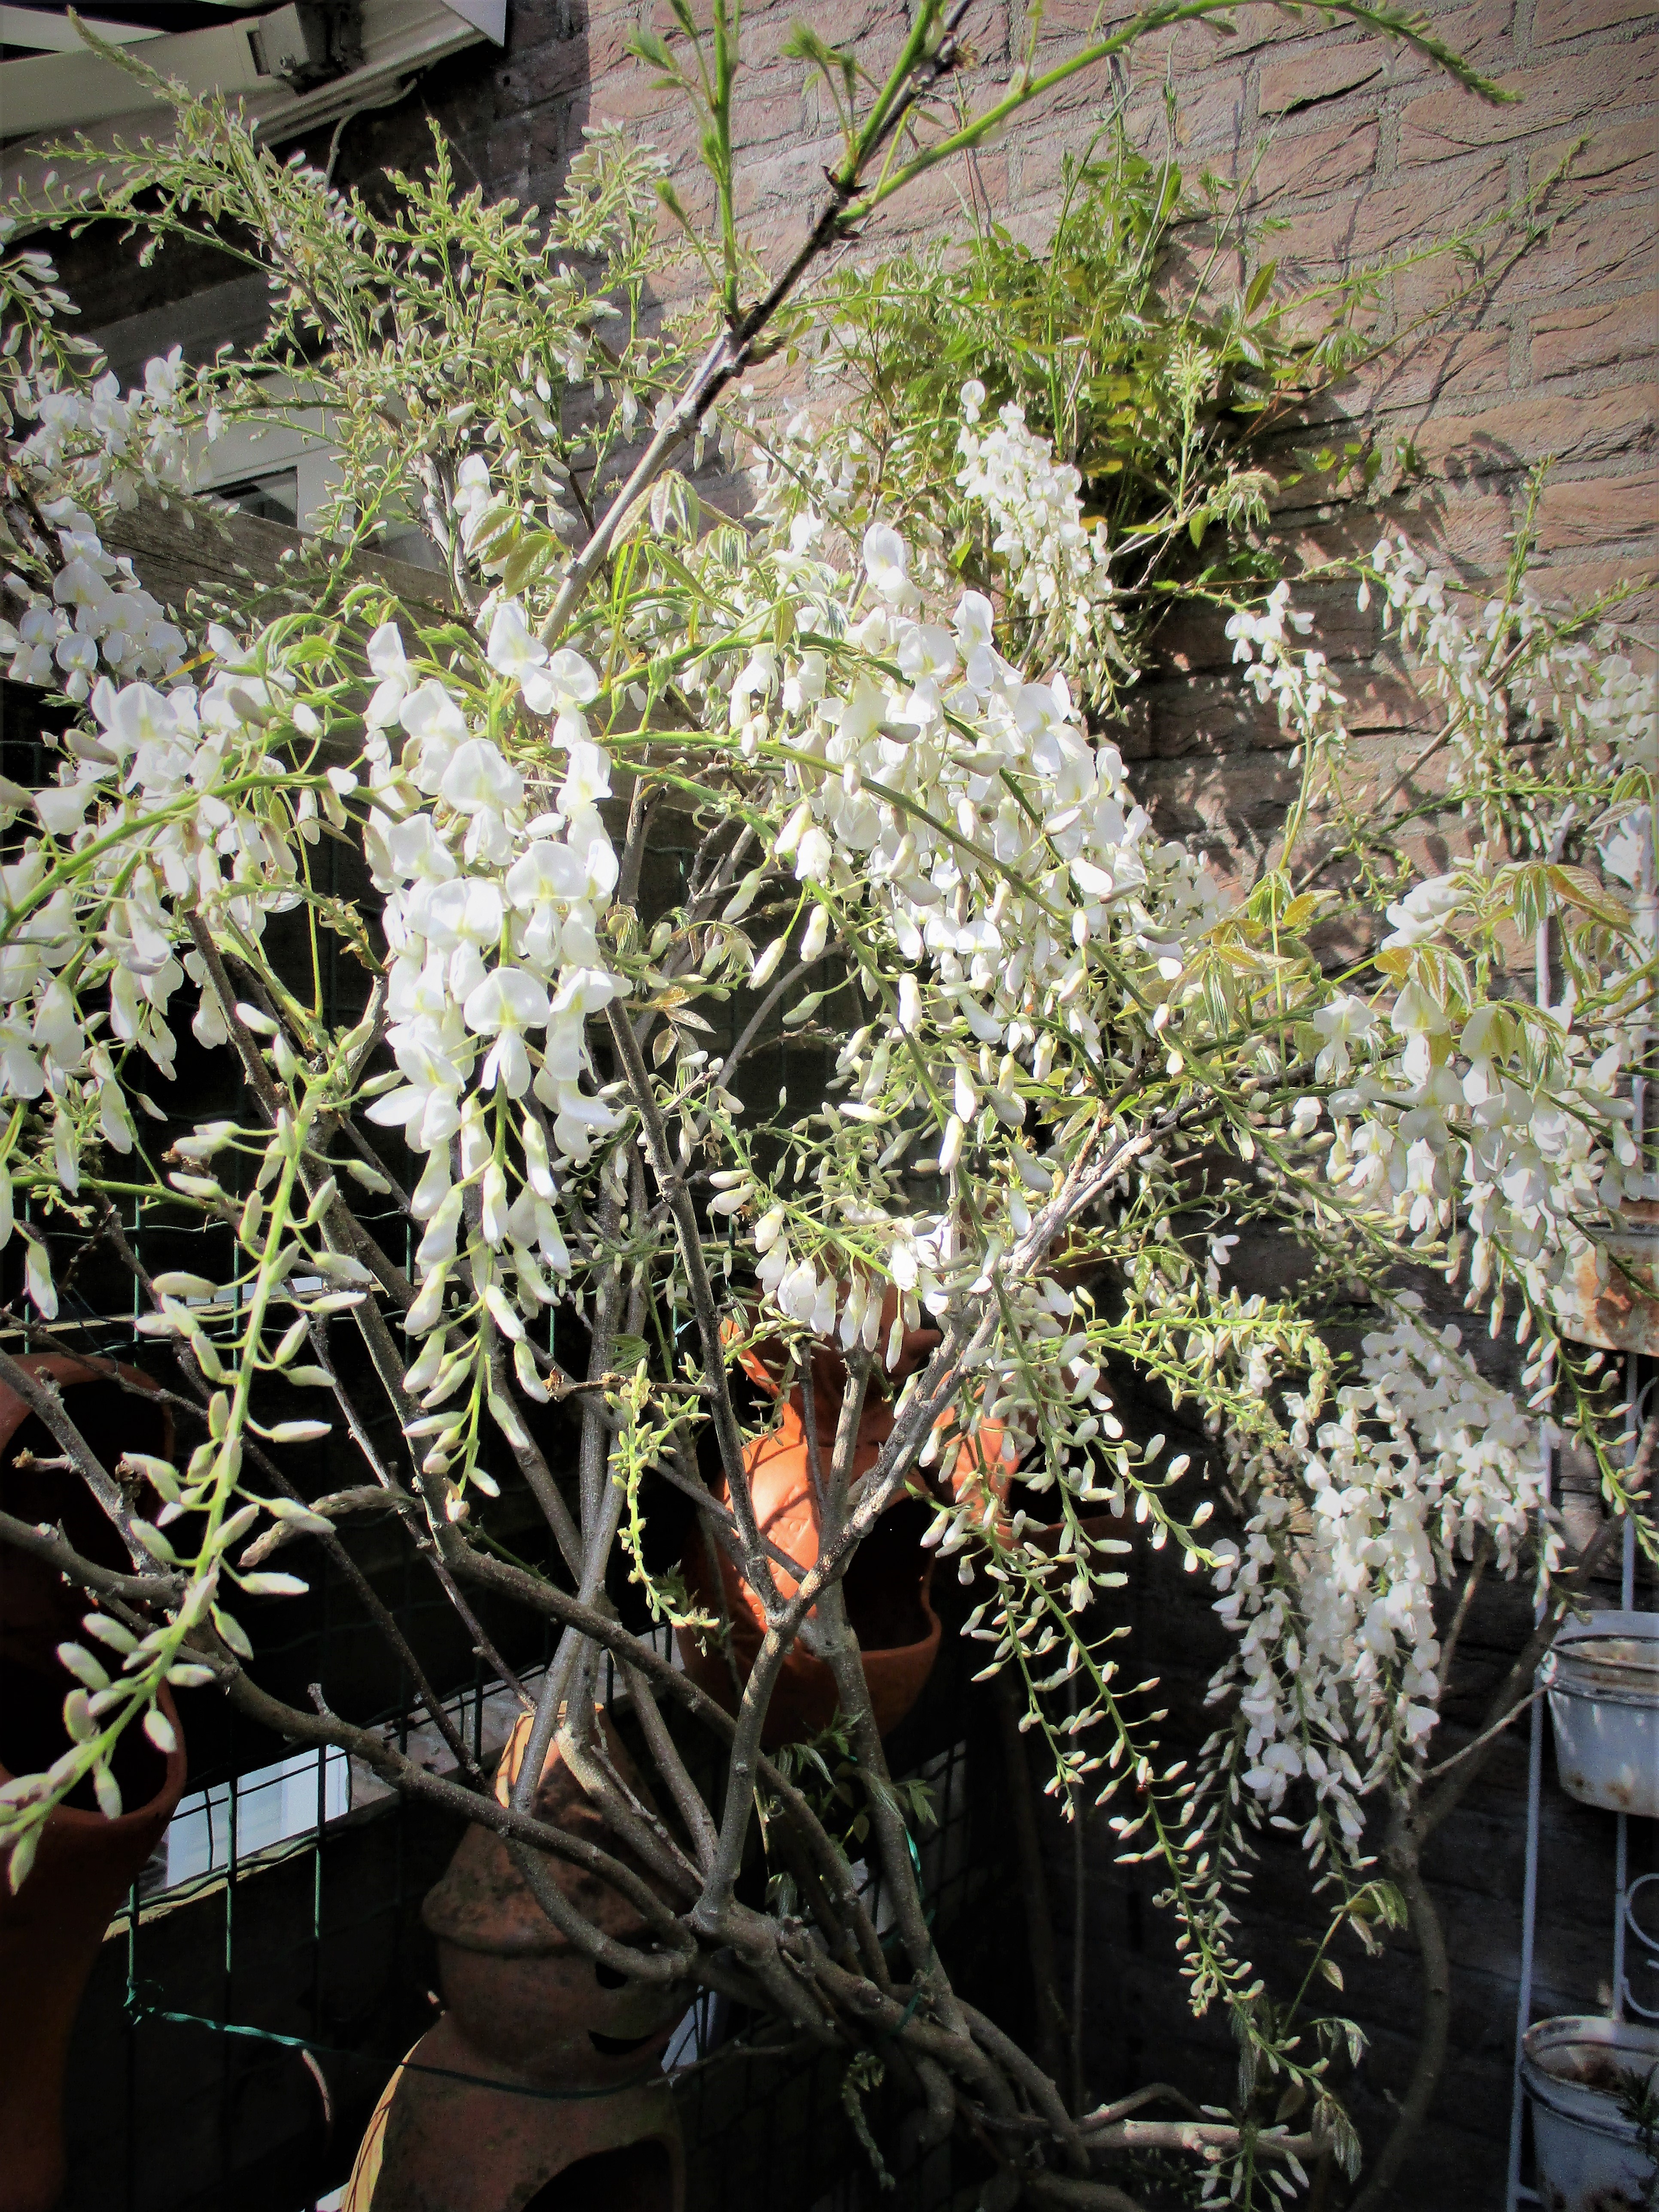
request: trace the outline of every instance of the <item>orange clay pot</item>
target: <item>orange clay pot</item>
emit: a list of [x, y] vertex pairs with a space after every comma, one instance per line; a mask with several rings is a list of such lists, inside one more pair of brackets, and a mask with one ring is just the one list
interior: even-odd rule
[[[165, 1686], [159, 1700], [179, 1741], [164, 1758], [136, 1728], [126, 1732], [112, 1761], [126, 1808], [113, 1820], [97, 1811], [88, 1783], [49, 1815], [31, 1871], [14, 1895], [3, 1858], [0, 1864], [0, 2212], [50, 2212], [64, 2187], [64, 2089], [68, 2047], [80, 1999], [113, 1914], [162, 1836], [185, 1786], [187, 1767], [175, 1709]], [[34, 1558], [0, 1544], [0, 1782], [46, 1769], [69, 1746], [61, 1722], [63, 1698], [74, 1683], [55, 1656], [58, 1643], [75, 1638], [92, 1601]], [[120, 1569], [129, 1566], [124, 1546], [76, 1475], [59, 1470], [6, 1468], [3, 1498], [15, 1518], [62, 1521], [77, 1550]], [[56, 1356], [31, 1358], [22, 1363], [65, 1389], [107, 1379], [85, 1363]], [[0, 1385], [0, 1454], [30, 1416], [23, 1400]]]
[[[908, 1715], [933, 1669], [940, 1638], [940, 1623], [929, 1601], [933, 1556], [884, 1516], [856, 1552], [842, 1584], [849, 1620], [857, 1636], [877, 1729], [886, 1735]], [[775, 1427], [745, 1447], [744, 1465], [760, 1533], [805, 1570], [817, 1563], [820, 1515], [811, 1478], [802, 1390], [798, 1383], [784, 1400]], [[723, 1550], [718, 1553], [718, 1589], [700, 1531], [681, 1564], [693, 1603], [730, 1620], [730, 1658], [716, 1641], [704, 1646], [688, 1631], [676, 1632], [684, 1668], [709, 1695], [733, 1712], [759, 1653], [766, 1626], [761, 1602]], [[840, 1702], [828, 1664], [796, 1644], [779, 1671], [760, 1739], [768, 1750], [818, 1734], [834, 1722]], [[844, 1394], [848, 1370], [838, 1351], [821, 1345], [810, 1356], [821, 1468], [830, 1457]], [[1000, 1507], [1010, 1479], [996, 1453], [1001, 1438], [994, 1430], [976, 1447], [960, 1446], [947, 1480], [958, 1500], [975, 1489], [989, 1492]], [[872, 1389], [865, 1399], [852, 1462], [854, 1480], [873, 1467], [894, 1425], [893, 1401]], [[940, 1341], [935, 1330], [906, 1331], [887, 1382], [895, 1393]], [[741, 1355], [750, 1378], [775, 1394], [781, 1358], [775, 1347], [764, 1342]], [[785, 1569], [775, 1568], [777, 1588], [787, 1599], [799, 1585]], [[884, 1341], [896, 1308], [890, 1293], [883, 1316]]]
[[[901, 1534], [895, 1542], [879, 1522], [856, 1555], [843, 1583], [849, 1620], [860, 1638], [863, 1669], [878, 1731], [890, 1733], [912, 1708], [935, 1664], [942, 1629], [928, 1599], [933, 1558]], [[699, 1536], [689, 1548], [681, 1570], [694, 1604], [730, 1619], [731, 1662], [717, 1643], [706, 1647], [687, 1631], [677, 1633], [680, 1658], [687, 1674], [728, 1711], [732, 1711], [758, 1656], [765, 1628], [759, 1601], [727, 1558], [720, 1554], [718, 1593]], [[799, 1418], [787, 1403], [776, 1430], [747, 1447], [745, 1462], [757, 1521], [763, 1534], [805, 1568], [817, 1561], [819, 1518]], [[761, 1735], [768, 1750], [814, 1735], [832, 1724], [840, 1700], [829, 1665], [796, 1643], [787, 1654], [777, 1677]], [[860, 1423], [859, 1469], [873, 1462], [884, 1431], [866, 1443], [866, 1430], [891, 1413], [883, 1405]], [[793, 1577], [777, 1568], [777, 1588], [787, 1597], [798, 1587]]]
[[446, 2015], [414, 2046], [382, 2093], [341, 2202], [345, 2212], [684, 2212], [684, 2164], [680, 2127], [666, 2077], [592, 2096], [557, 2099], [537, 2094], [544, 2086], [483, 2060]]
[[[659, 2062], [686, 2002], [684, 1992], [617, 1978], [569, 1945], [539, 1908], [497, 1834], [471, 1826], [422, 1913], [436, 1939], [446, 2014], [410, 2052], [386, 2087], [360, 2150], [342, 2212], [569, 2212], [591, 2205], [611, 2212], [679, 2212], [684, 2185], [678, 2122]], [[554, 1748], [535, 1799], [535, 1815], [634, 1864]], [[547, 1869], [575, 1909], [619, 1942], [641, 1943], [647, 1923], [628, 1900], [582, 1869], [550, 1858]], [[527, 1713], [514, 1725], [495, 1780], [496, 1796], [506, 1804], [533, 1719]], [[599, 1717], [609, 1760], [642, 1802], [650, 1798], [606, 1716]]]

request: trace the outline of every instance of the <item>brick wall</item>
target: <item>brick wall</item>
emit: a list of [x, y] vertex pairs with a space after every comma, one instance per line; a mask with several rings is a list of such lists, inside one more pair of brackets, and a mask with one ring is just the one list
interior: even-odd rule
[[[1659, 19], [1644, 0], [1481, 0], [1431, 10], [1437, 30], [1522, 100], [1498, 109], [1480, 105], [1415, 59], [1357, 33], [1242, 6], [1231, 40], [1192, 27], [1141, 46], [1116, 76], [1073, 82], [959, 173], [937, 173], [871, 229], [863, 252], [957, 224], [969, 191], [1034, 242], [1051, 222], [1063, 152], [1088, 143], [1115, 82], [1137, 133], [1150, 144], [1161, 131], [1166, 76], [1179, 93], [1182, 158], [1238, 176], [1266, 141], [1253, 187], [1262, 210], [1286, 222], [1278, 247], [1285, 271], [1314, 283], [1515, 210], [1577, 149], [1538, 210], [1548, 230], [1516, 261], [1511, 232], [1490, 228], [1472, 262], [1419, 261], [1385, 288], [1381, 329], [1398, 343], [1327, 409], [1334, 424], [1414, 441], [1424, 467], [1392, 513], [1472, 575], [1501, 571], [1533, 465], [1556, 457], [1540, 504], [1540, 552], [1552, 587], [1578, 594], [1654, 569], [1659, 512], [1654, 420]], [[421, 162], [428, 112], [441, 119], [485, 188], [547, 204], [586, 120], [617, 118], [670, 155], [686, 203], [707, 206], [691, 126], [624, 52], [640, 1], [514, 0], [505, 52], [479, 47], [446, 64], [398, 109], [356, 119], [343, 135], [338, 174], [372, 190], [378, 170]], [[1525, 1777], [1524, 1729], [1437, 1840], [1429, 1869], [1447, 1909], [1455, 1978], [1453, 2053], [1432, 2124], [1394, 2198], [1401, 2212], [1498, 2212], [1508, 2125]], [[1169, 828], [1207, 837], [1224, 869], [1244, 871], [1272, 840], [1289, 786], [1282, 736], [1237, 689], [1214, 627], [1172, 628], [1122, 737], [1143, 792]], [[1148, 1885], [1116, 1867], [1103, 1832], [1088, 1832], [1082, 1885], [1090, 2087], [1105, 2095], [1194, 2066], [1224, 2098], [1231, 2069], [1224, 2030], [1187, 2018]], [[754, 245], [774, 264], [800, 234], [836, 144], [816, 94], [778, 53], [799, 0], [750, 8], [744, 36], [755, 66], [738, 126], [740, 208]], [[1547, 1754], [1539, 2012], [1605, 2004], [1612, 1822], [1561, 1797]], [[1373, 2148], [1408, 2075], [1418, 2021], [1412, 1948], [1396, 1943], [1381, 1965], [1350, 1972], [1347, 2001], [1373, 2038], [1354, 2094]], [[1397, 673], [1350, 602], [1322, 606], [1364, 766], [1392, 767], [1421, 739]], [[1201, 1732], [1201, 1687], [1219, 1644], [1199, 1591], [1183, 1577], [1133, 1592], [1147, 1663], [1164, 1668], [1176, 1729]], [[96, 325], [150, 309], [223, 272], [172, 255], [143, 273], [91, 241], [65, 250], [66, 272]], [[1527, 1631], [1526, 1601], [1500, 1588], [1472, 1616], [1469, 1687], [1453, 1719], [1471, 1720]], [[1295, 1870], [1269, 1855], [1249, 1933], [1279, 1981], [1298, 1971], [1304, 1924]], [[1005, 77], [1030, 33], [1024, 0], [981, 0], [969, 18], [981, 84]], [[1281, 520], [1312, 550], [1370, 538], [1379, 518], [1335, 501], [1299, 509], [1287, 493]], [[898, 7], [836, 0], [814, 22], [878, 59], [897, 43]], [[1040, 22], [1040, 62], [1072, 50], [1097, 21], [1124, 20], [1122, 1], [1054, 0]], [[1051, 1869], [1062, 1942], [1073, 1916], [1070, 1841], [1055, 1835]], [[1650, 592], [1633, 606], [1644, 625], [1656, 617]]]
[[[1488, 571], [1500, 563], [1523, 470], [1550, 453], [1559, 465], [1543, 505], [1541, 545], [1565, 587], [1592, 588], [1653, 558], [1659, 488], [1654, 451], [1653, 356], [1659, 325], [1656, 197], [1659, 176], [1659, 22], [1639, 0], [1480, 0], [1462, 9], [1431, 8], [1434, 27], [1519, 100], [1501, 108], [1480, 104], [1413, 57], [1351, 28], [1308, 30], [1263, 7], [1242, 6], [1233, 40], [1192, 26], [1143, 43], [1121, 70], [1133, 129], [1149, 143], [1160, 136], [1166, 71], [1181, 98], [1181, 150], [1189, 163], [1237, 175], [1267, 140], [1255, 181], [1258, 204], [1289, 223], [1278, 246], [1286, 271], [1315, 279], [1415, 249], [1524, 201], [1583, 141], [1571, 169], [1544, 202], [1553, 232], [1505, 274], [1502, 240], [1488, 240], [1482, 264], [1490, 283], [1443, 331], [1427, 331], [1344, 396], [1352, 412], [1414, 435], [1443, 501], [1438, 523], [1447, 550]], [[468, 81], [433, 100], [489, 185], [545, 203], [581, 122], [601, 117], [623, 120], [672, 155], [683, 192], [699, 189], [690, 125], [623, 52], [639, 5], [569, 7], [515, 0], [507, 53], [453, 65]], [[795, 240], [836, 143], [815, 92], [777, 52], [799, 6], [764, 4], [745, 14], [745, 47], [756, 63], [738, 129], [740, 209], [756, 247], [773, 260]], [[1035, 241], [1052, 222], [1062, 154], [1085, 145], [1098, 126], [1110, 85], [1103, 70], [1066, 84], [959, 171], [935, 172], [872, 226], [867, 249], [952, 223], [969, 190]], [[985, 0], [967, 18], [983, 83], [1004, 78], [1029, 35], [1029, 11], [1016, 0]], [[1383, 327], [1406, 331], [1476, 272], [1440, 262], [1407, 270], [1392, 282]], [[1093, 24], [1127, 19], [1123, 1], [1058, 0], [1042, 15], [1038, 68], [1074, 49]], [[878, 58], [896, 42], [896, 10], [839, 0], [818, 27]], [[368, 119], [354, 127], [353, 167], [382, 159]]]
[[[1342, 413], [1382, 434], [1414, 438], [1427, 472], [1416, 502], [1450, 557], [1486, 574], [1501, 567], [1528, 468], [1548, 454], [1557, 462], [1542, 501], [1540, 548], [1562, 590], [1589, 591], [1653, 565], [1659, 507], [1652, 357], [1659, 330], [1659, 21], [1640, 0], [1491, 0], [1431, 11], [1435, 28], [1519, 100], [1507, 107], [1480, 104], [1412, 55], [1349, 27], [1312, 29], [1246, 0], [1231, 40], [1193, 25], [1141, 43], [1124, 62], [1074, 80], [1024, 113], [1002, 142], [927, 179], [870, 226], [865, 252], [959, 224], [967, 192], [1036, 242], [1052, 224], [1062, 155], [1089, 143], [1117, 85], [1138, 138], [1160, 141], [1166, 76], [1180, 97], [1179, 151], [1189, 167], [1242, 174], [1262, 146], [1253, 198], [1287, 225], [1276, 246], [1285, 274], [1311, 282], [1409, 252], [1519, 205], [1580, 148], [1540, 210], [1550, 234], [1510, 267], [1512, 231], [1489, 234], [1474, 265], [1440, 259], [1403, 270], [1388, 285], [1380, 331], [1401, 334], [1396, 349], [1340, 394]], [[691, 122], [624, 51], [643, 0], [513, 0], [506, 50], [479, 46], [443, 64], [399, 106], [348, 124], [337, 173], [372, 190], [378, 171], [422, 162], [429, 115], [441, 121], [485, 187], [547, 204], [587, 120], [618, 120], [670, 155], [682, 195], [695, 210], [708, 202]], [[736, 136], [740, 213], [757, 251], [774, 264], [798, 237], [838, 143], [817, 92], [780, 52], [799, 0], [762, 0], [744, 18], [750, 69]], [[143, 272], [96, 234], [63, 248], [66, 271], [96, 327], [177, 298], [210, 273], [173, 250]], [[1006, 79], [1037, 14], [1022, 0], [980, 0], [967, 19], [979, 88]], [[817, 25], [878, 63], [896, 46], [901, 11], [872, 0], [835, 0]], [[1040, 15], [1038, 69], [1075, 49], [1094, 25], [1127, 21], [1125, 0], [1056, 0]], [[1428, 319], [1455, 289], [1468, 295], [1446, 325]]]
[[[1635, 0], [1478, 0], [1462, 9], [1431, 8], [1436, 30], [1519, 100], [1497, 108], [1475, 100], [1413, 55], [1348, 27], [1312, 29], [1265, 6], [1242, 6], [1231, 40], [1193, 26], [1144, 42], [1121, 64], [1071, 81], [969, 161], [933, 173], [871, 224], [860, 255], [960, 226], [969, 193], [1035, 244], [1051, 228], [1063, 155], [1088, 145], [1117, 89], [1140, 142], [1162, 143], [1166, 82], [1179, 96], [1179, 155], [1189, 169], [1254, 175], [1257, 211], [1285, 225], [1274, 246], [1287, 278], [1310, 285], [1382, 262], [1413, 261], [1384, 285], [1376, 330], [1389, 350], [1331, 398], [1317, 430], [1413, 442], [1422, 470], [1389, 514], [1471, 575], [1501, 573], [1534, 465], [1554, 457], [1540, 509], [1540, 562], [1547, 590], [1576, 597], [1654, 572], [1659, 541], [1654, 349], [1659, 333], [1659, 19]], [[339, 172], [372, 186], [376, 170], [421, 161], [428, 112], [441, 119], [485, 185], [546, 205], [587, 120], [617, 119], [669, 155], [682, 197], [699, 214], [710, 200], [690, 121], [625, 52], [639, 0], [514, 0], [506, 52], [478, 48], [446, 66], [401, 108], [349, 125]], [[1236, 686], [1218, 624], [1176, 625], [1121, 736], [1144, 794], [1167, 832], [1205, 838], [1222, 873], [1245, 875], [1270, 843], [1290, 787], [1283, 735]], [[750, 71], [736, 129], [740, 215], [757, 252], [775, 266], [799, 237], [839, 143], [817, 92], [781, 53], [799, 0], [764, 0], [744, 18]], [[1395, 774], [1416, 746], [1410, 705], [1370, 622], [1321, 601], [1322, 638], [1349, 695], [1359, 765]], [[1024, 0], [981, 0], [968, 19], [977, 89], [1006, 80], [1037, 15]], [[1036, 48], [1039, 70], [1130, 12], [1123, 0], [1058, 0], [1042, 13]], [[1310, 553], [1371, 540], [1379, 516], [1336, 501], [1298, 510], [1287, 493], [1281, 520]], [[837, 0], [818, 25], [878, 64], [897, 44], [898, 11], [868, 0]], [[1457, 232], [1478, 232], [1470, 256], [1413, 258]], [[1541, 236], [1517, 258], [1520, 211], [1537, 194]], [[1650, 632], [1656, 605], [1650, 591], [1629, 611]], [[106, 262], [94, 281], [110, 297]]]

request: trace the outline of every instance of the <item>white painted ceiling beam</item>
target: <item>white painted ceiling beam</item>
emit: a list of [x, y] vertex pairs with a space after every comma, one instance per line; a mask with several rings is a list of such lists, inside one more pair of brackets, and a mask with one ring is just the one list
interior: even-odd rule
[[[93, 53], [77, 41], [63, 50], [0, 64], [0, 126], [8, 137], [74, 130], [155, 106], [145, 89], [118, 64]], [[258, 91], [261, 76], [249, 34], [272, 20], [249, 17], [204, 29], [151, 40], [136, 60], [198, 93]], [[291, 6], [278, 14], [298, 17]]]
[[[505, 0], [362, 0], [363, 66], [309, 91], [296, 93], [276, 75], [260, 74], [260, 54], [247, 35], [257, 30], [264, 58], [276, 58], [292, 6], [204, 30], [147, 40], [141, 58], [164, 76], [182, 79], [193, 91], [222, 90], [234, 94], [256, 136], [276, 143], [383, 100], [430, 64], [484, 38], [501, 43], [505, 34]], [[155, 131], [164, 108], [115, 64], [84, 53], [36, 56], [0, 64], [0, 133], [15, 141], [0, 155], [0, 197], [21, 196], [48, 221], [70, 198], [74, 173], [44, 149], [67, 133], [82, 130], [94, 153], [112, 151]]]
[[[83, 45], [66, 15], [17, 6], [0, 4], [0, 46], [42, 52], [84, 52]], [[147, 41], [162, 34], [154, 27], [106, 21], [90, 15], [82, 16], [89, 30], [109, 44], [123, 46]]]

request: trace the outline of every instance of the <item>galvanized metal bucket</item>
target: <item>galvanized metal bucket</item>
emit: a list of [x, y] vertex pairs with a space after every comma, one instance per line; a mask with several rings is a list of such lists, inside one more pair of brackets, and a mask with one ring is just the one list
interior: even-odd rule
[[1561, 1786], [1572, 1798], [1611, 1811], [1659, 1819], [1659, 1613], [1601, 1610], [1565, 1625], [1538, 1671], [1538, 1681], [1548, 1691]]

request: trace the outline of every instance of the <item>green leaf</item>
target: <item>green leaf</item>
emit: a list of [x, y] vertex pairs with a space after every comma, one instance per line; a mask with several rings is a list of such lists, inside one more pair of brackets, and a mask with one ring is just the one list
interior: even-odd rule
[[1245, 296], [1244, 311], [1247, 317], [1254, 314], [1267, 295], [1277, 270], [1278, 262], [1274, 261], [1263, 265], [1251, 282]]
[[564, 550], [562, 541], [548, 531], [526, 532], [508, 559], [503, 569], [502, 586], [508, 597], [516, 597], [555, 559], [562, 558]]
[[647, 29], [636, 29], [629, 43], [630, 48], [635, 56], [651, 66], [672, 76], [676, 73], [673, 60], [665, 44], [659, 35]]

